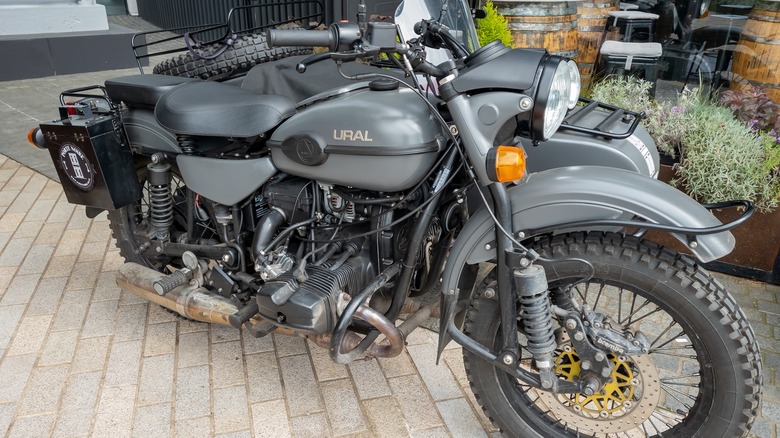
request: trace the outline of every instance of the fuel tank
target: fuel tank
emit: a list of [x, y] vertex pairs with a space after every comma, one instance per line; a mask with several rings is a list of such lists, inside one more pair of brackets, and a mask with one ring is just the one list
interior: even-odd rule
[[277, 128], [268, 142], [274, 164], [280, 171], [322, 182], [370, 190], [393, 192], [410, 188], [426, 175], [444, 144], [444, 137], [440, 126], [433, 117], [426, 103], [413, 92], [394, 83], [374, 82], [369, 86], [339, 93], [331, 93], [331, 97], [311, 103]]

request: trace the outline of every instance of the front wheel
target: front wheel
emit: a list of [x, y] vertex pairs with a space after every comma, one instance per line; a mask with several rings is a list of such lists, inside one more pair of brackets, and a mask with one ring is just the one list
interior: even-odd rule
[[[536, 240], [533, 247], [542, 257], [557, 260], [545, 266], [550, 289], [566, 290], [570, 284], [569, 297], [581, 306], [586, 304], [609, 319], [613, 326], [643, 332], [651, 344], [648, 354], [633, 356], [609, 355], [615, 366], [607, 384], [595, 395], [549, 393], [526, 385], [464, 350], [464, 360], [468, 377], [475, 395], [488, 417], [507, 434], [524, 437], [598, 436], [729, 437], [746, 436], [758, 409], [762, 378], [759, 352], [754, 334], [743, 313], [721, 284], [686, 257], [654, 244], [615, 234], [577, 233]], [[493, 281], [489, 275], [476, 289], [477, 293], [467, 314], [465, 332], [480, 343], [498, 351], [500, 344], [500, 319], [497, 301], [479, 296]], [[581, 364], [564, 330], [558, 326], [555, 370], [559, 379], [578, 380]], [[531, 369], [531, 354], [525, 349], [526, 337], [518, 332], [522, 366]], [[578, 259], [586, 260], [593, 269]]]

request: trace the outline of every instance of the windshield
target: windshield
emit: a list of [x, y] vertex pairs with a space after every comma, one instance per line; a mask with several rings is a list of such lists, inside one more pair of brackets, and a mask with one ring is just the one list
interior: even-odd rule
[[[404, 41], [419, 37], [414, 31], [414, 25], [421, 20], [433, 18], [450, 28], [452, 35], [459, 39], [470, 53], [475, 51], [479, 46], [471, 11], [465, 0], [404, 0], [398, 7], [395, 14], [395, 22], [399, 27]], [[437, 65], [453, 57], [447, 49], [435, 49], [427, 48], [427, 60]]]

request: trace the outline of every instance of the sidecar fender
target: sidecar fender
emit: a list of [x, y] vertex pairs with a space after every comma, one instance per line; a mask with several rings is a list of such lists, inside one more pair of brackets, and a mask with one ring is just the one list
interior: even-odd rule
[[[576, 221], [604, 219], [629, 219], [634, 217], [661, 224], [695, 228], [702, 228], [720, 225], [720, 221], [698, 203], [686, 195], [667, 184], [637, 173], [619, 169], [593, 166], [577, 166], [549, 170], [531, 174], [525, 182], [509, 189], [509, 196], [512, 204], [514, 231], [516, 237], [520, 231], [539, 229]], [[443, 289], [456, 287], [457, 277], [463, 264], [473, 264], [489, 260], [494, 257], [495, 238], [494, 223], [484, 206], [471, 216], [453, 245], [443, 276]], [[701, 262], [708, 262], [728, 254], [735, 246], [734, 236], [729, 231], [715, 234], [697, 236], [697, 247], [689, 249]], [[688, 244], [685, 235], [673, 234], [681, 243]], [[594, 227], [593, 230], [610, 230], [605, 227]]]

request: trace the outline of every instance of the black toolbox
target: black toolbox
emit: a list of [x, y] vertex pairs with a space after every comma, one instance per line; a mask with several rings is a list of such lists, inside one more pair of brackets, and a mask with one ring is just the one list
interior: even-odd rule
[[[63, 92], [61, 96], [60, 120], [40, 125], [46, 144], [67, 198], [70, 203], [110, 210], [119, 208], [141, 198], [141, 188], [137, 178], [132, 156], [121, 122], [118, 110], [106, 95], [102, 87], [94, 86]], [[66, 97], [80, 98], [75, 102], [65, 103]], [[103, 91], [102, 95], [94, 94], [94, 90]], [[93, 91], [91, 94], [84, 94], [85, 91]]]

